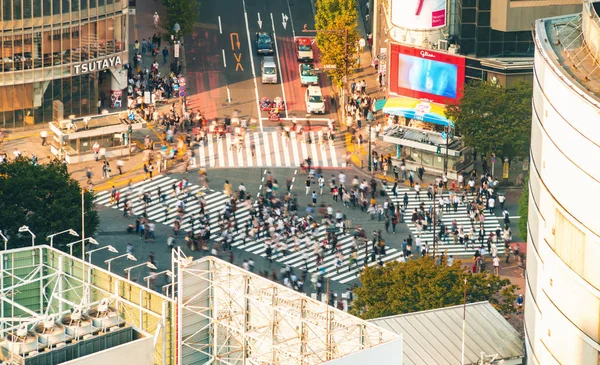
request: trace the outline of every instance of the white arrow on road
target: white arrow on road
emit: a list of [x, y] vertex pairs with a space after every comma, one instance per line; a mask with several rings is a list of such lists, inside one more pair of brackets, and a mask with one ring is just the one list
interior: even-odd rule
[[287, 15], [284, 13], [282, 13], [282, 21], [283, 19], [282, 24], [284, 29], [286, 29], [288, 19], [289, 19]]
[[260, 29], [262, 29], [262, 23], [260, 13], [256, 13], [258, 14], [258, 22], [257, 20]]

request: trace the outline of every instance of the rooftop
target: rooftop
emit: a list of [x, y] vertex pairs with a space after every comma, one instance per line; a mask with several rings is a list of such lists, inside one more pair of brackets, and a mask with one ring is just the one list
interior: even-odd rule
[[[397, 363], [402, 356], [402, 337], [274, 282], [213, 257], [207, 257], [194, 261], [179, 251], [173, 251], [173, 290], [169, 290], [171, 296], [165, 296], [116, 274], [45, 245], [0, 251], [0, 360], [12, 365], [24, 365], [45, 363], [79, 365], [91, 356], [103, 356], [103, 363], [133, 363], [137, 365], [218, 363], [227, 364], [312, 365], [329, 363], [335, 359], [335, 364], [366, 363], [372, 358], [382, 365]], [[35, 361], [43, 356], [50, 361]]]
[[560, 69], [558, 73], [567, 77], [571, 87], [595, 104], [600, 103], [600, 49], [597, 36], [600, 32], [600, 20], [597, 12], [599, 2], [586, 0], [583, 4], [583, 13], [541, 19], [535, 22], [535, 41], [538, 49], [543, 57]]
[[[402, 335], [404, 341], [403, 364], [408, 365], [452, 365], [461, 363], [463, 305], [374, 319], [369, 322]], [[496, 359], [518, 359], [524, 356], [523, 342], [519, 334], [488, 301], [466, 304], [465, 357], [465, 364], [479, 364], [482, 354], [487, 355], [486, 359], [497, 355]]]

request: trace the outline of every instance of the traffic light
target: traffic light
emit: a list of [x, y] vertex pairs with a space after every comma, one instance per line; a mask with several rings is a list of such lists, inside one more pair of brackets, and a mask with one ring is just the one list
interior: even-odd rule
[[438, 144], [436, 152], [437, 154], [441, 154], [441, 148]]
[[132, 134], [133, 129], [132, 131], [132, 125], [129, 125], [128, 133], [131, 134]]

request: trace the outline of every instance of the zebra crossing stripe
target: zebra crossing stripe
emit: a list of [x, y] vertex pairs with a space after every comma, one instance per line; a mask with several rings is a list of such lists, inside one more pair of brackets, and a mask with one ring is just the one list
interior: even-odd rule
[[234, 165], [233, 150], [234, 147], [232, 142], [231, 135], [232, 134], [227, 133], [226, 136], [226, 146], [227, 150], [228, 164], [229, 166], [233, 166]]
[[[253, 135], [254, 135], [255, 143], [255, 147], [258, 152], [258, 149], [261, 145], [259, 135], [259, 133], [254, 132]], [[257, 152], [256, 151], [257, 165], [257, 166], [261, 166], [263, 165], [262, 160], [262, 154]]]
[[245, 149], [246, 153], [247, 165], [248, 167], [252, 167], [253, 165], [253, 160], [251, 148], [251, 143], [250, 139], [252, 138], [245, 138]]
[[210, 135], [208, 137], [208, 146], [209, 162], [209, 166], [212, 168], [216, 167], [215, 166], [215, 157], [213, 141], [213, 137], [214, 136]]
[[291, 137], [292, 151], [294, 159], [295, 165], [298, 166], [300, 165], [300, 161], [298, 147], [298, 142], [296, 133], [291, 133]]
[[329, 144], [331, 153], [332, 161], [332, 166], [334, 167], [338, 167], [341, 165], [338, 165], [336, 153], [334, 144], [332, 140], [329, 140]]
[[317, 151], [316, 144], [318, 143], [316, 139], [315, 138], [314, 132], [311, 131], [310, 133], [312, 142], [310, 145], [311, 145], [311, 149], [313, 165], [315, 166], [319, 166], [319, 157]]
[[[271, 154], [269, 146], [269, 141], [268, 134], [266, 134], [262, 136], [263, 138], [265, 153], [265, 160], [266, 166], [272, 166], [271, 159]], [[261, 144], [257, 145], [260, 146], [260, 145]]]
[[282, 140], [282, 148], [284, 157], [285, 165], [286, 166], [291, 167], [292, 165], [290, 158], [289, 148], [290, 142], [289, 138], [285, 137]]
[[282, 166], [281, 159], [281, 155], [278, 143], [277, 133], [278, 132], [274, 131], [269, 134], [272, 136], [273, 142], [273, 149], [275, 160], [275, 166]]
[[[148, 180], [135, 185], [132, 189], [124, 189], [132, 192], [131, 199], [133, 210], [140, 212], [144, 210], [144, 202], [138, 199], [137, 193], [143, 191], [151, 194], [153, 198], [146, 210], [149, 219], [159, 224], [172, 225], [177, 215], [176, 204], [179, 199], [186, 199], [186, 216], [181, 225], [183, 231], [191, 229], [190, 217], [199, 214], [200, 206], [196, 199], [201, 191], [206, 202], [205, 210], [210, 216], [209, 223], [213, 237], [218, 237], [221, 232], [219, 226], [219, 216], [229, 198], [221, 192], [206, 190], [194, 184], [190, 184], [188, 193], [181, 192], [178, 196], [174, 196], [171, 185], [179, 180], [170, 177], [160, 176], [152, 181]], [[353, 241], [352, 235], [344, 234], [338, 234], [338, 242], [345, 257], [344, 265], [338, 271], [335, 266], [337, 257], [332, 253], [326, 254], [319, 268], [325, 270], [327, 276], [332, 280], [347, 283], [357, 278], [362, 268], [362, 263], [365, 257], [364, 248], [359, 247], [358, 254], [358, 266], [348, 268], [348, 261]], [[317, 271], [316, 259], [311, 246], [306, 248], [306, 237], [311, 237], [310, 243], [323, 241], [327, 233], [321, 226], [314, 237], [310, 232], [300, 238], [301, 248], [299, 252], [295, 251], [291, 239], [288, 245], [288, 254], [284, 256], [273, 257], [276, 262], [299, 269], [303, 268], [305, 259], [304, 251], [308, 252], [307, 265], [309, 272]], [[234, 236], [232, 246], [239, 249], [265, 257], [265, 237], [251, 239], [245, 235], [245, 227], [251, 219], [250, 211], [243, 205], [237, 208], [236, 217], [236, 224], [237, 232]], [[109, 205], [110, 194], [107, 190], [96, 194], [95, 203], [117, 209], [116, 205]], [[382, 258], [384, 262], [394, 260], [402, 254], [397, 249], [389, 248], [386, 256]], [[161, 203], [160, 197], [154, 198], [159, 188], [166, 194], [165, 203], [170, 208], [165, 221], [165, 208]], [[373, 265], [378, 263], [368, 263]]]

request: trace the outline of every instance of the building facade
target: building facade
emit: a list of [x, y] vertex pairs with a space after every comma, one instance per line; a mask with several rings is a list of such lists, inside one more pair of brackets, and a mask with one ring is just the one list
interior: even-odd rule
[[525, 341], [528, 364], [569, 364], [596, 365], [600, 363], [600, 266], [597, 261], [600, 256], [600, 222], [597, 218], [597, 208], [600, 204], [600, 168], [597, 159], [600, 154], [600, 72], [597, 67], [600, 56], [600, 19], [598, 15], [599, 4], [584, 0], [582, 13], [538, 20], [535, 24], [535, 55], [529, 199], [525, 318]]
[[0, 60], [0, 128], [11, 128], [42, 123], [74, 115], [78, 117], [98, 113], [99, 107], [118, 107], [127, 82], [127, 73], [123, 66], [128, 63], [128, 0], [2, 0], [0, 8], [0, 48], [2, 52]]

